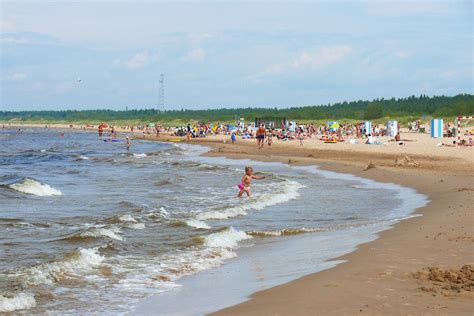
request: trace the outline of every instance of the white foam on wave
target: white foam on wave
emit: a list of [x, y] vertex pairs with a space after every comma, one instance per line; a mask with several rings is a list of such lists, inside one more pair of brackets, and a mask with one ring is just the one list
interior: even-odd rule
[[83, 274], [88, 272], [93, 268], [99, 265], [104, 259], [104, 257], [98, 253], [98, 247], [94, 248], [80, 248], [68, 256], [67, 259], [44, 264], [30, 268], [27, 272], [27, 278], [25, 281], [27, 285], [35, 285], [44, 284], [51, 285], [59, 280], [67, 278], [71, 279], [78, 278], [81, 273]]
[[132, 155], [136, 158], [143, 158], [148, 156], [144, 153], [140, 153], [140, 154], [135, 153]]
[[26, 178], [23, 181], [9, 185], [11, 189], [24, 193], [39, 196], [47, 196], [62, 195], [61, 191], [52, 187], [47, 184], [42, 183], [34, 179]]
[[225, 219], [246, 215], [248, 210], [262, 210], [267, 207], [287, 202], [291, 200], [299, 197], [298, 189], [305, 187], [297, 182], [287, 180], [277, 185], [280, 186], [273, 192], [266, 193], [252, 198], [251, 202], [233, 207], [220, 211], [210, 211], [197, 214], [197, 219], [202, 220]]
[[211, 227], [209, 225], [202, 221], [195, 219], [189, 219], [191, 220], [187, 220], [186, 223], [188, 226], [200, 229], [210, 229]]
[[81, 237], [90, 237], [95, 238], [106, 237], [117, 240], [123, 240], [123, 238], [119, 235], [120, 231], [119, 229], [109, 229], [101, 227], [97, 227], [89, 230], [80, 234]]
[[234, 249], [238, 247], [238, 242], [252, 237], [243, 232], [231, 227], [223, 231], [211, 234], [207, 236], [203, 236], [204, 243], [202, 248], [193, 248], [186, 251], [180, 251], [175, 253], [153, 258], [152, 261], [147, 262], [135, 257], [124, 257], [119, 260], [123, 264], [115, 269], [119, 273], [123, 272], [127, 273], [127, 277], [119, 281], [116, 289], [123, 290], [127, 293], [132, 290], [149, 293], [149, 288], [154, 288], [161, 292], [181, 285], [174, 283], [183, 276], [194, 274], [198, 272], [215, 268], [221, 266], [225, 260], [232, 258], [236, 256]]
[[89, 160], [90, 158], [86, 156], [82, 155], [81, 155], [77, 158], [80, 160]]
[[10, 312], [14, 311], [19, 310], [29, 309], [36, 306], [36, 301], [33, 294], [24, 292], [22, 292], [12, 297], [5, 297], [0, 294], [0, 312]]
[[237, 246], [239, 241], [252, 238], [252, 237], [246, 234], [245, 232], [236, 230], [231, 226], [230, 228], [220, 232], [211, 234], [205, 237], [205, 241], [204, 243], [206, 247], [215, 248], [233, 248]]
[[138, 221], [131, 216], [132, 215], [126, 214], [119, 217], [119, 219], [120, 221], [125, 222], [136, 222]]
[[260, 230], [246, 232], [251, 236], [256, 237], [280, 237], [309, 233], [319, 232], [327, 230], [328, 229], [318, 228], [311, 228], [303, 227], [301, 228], [286, 228], [274, 230], [264, 230], [258, 231]]
[[133, 229], [141, 230], [145, 228], [145, 224], [143, 223], [135, 223], [129, 226], [129, 227]]

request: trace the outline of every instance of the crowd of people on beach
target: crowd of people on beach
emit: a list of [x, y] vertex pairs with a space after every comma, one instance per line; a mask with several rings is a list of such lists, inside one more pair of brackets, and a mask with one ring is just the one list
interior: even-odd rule
[[291, 126], [278, 128], [268, 127], [263, 123], [257, 124], [254, 123], [246, 125], [242, 124], [235, 125], [223, 124], [218, 123], [214, 125], [209, 123], [201, 123], [193, 125], [189, 124], [182, 127], [176, 127], [173, 132], [175, 136], [186, 136], [186, 139], [206, 137], [213, 135], [230, 135], [232, 144], [236, 142], [238, 138], [245, 139], [257, 139], [259, 148], [262, 148], [265, 143], [269, 146], [273, 145], [273, 140], [288, 141], [297, 140], [302, 147], [305, 139], [318, 139], [322, 141], [338, 142], [342, 142], [346, 140], [350, 137], [358, 139], [366, 139], [368, 144], [375, 144], [379, 142], [378, 137], [387, 135], [386, 130], [376, 125], [369, 131], [365, 130], [364, 123], [356, 124], [343, 124], [331, 127], [326, 125], [318, 125], [314, 123], [301, 124], [295, 123]]
[[[258, 148], [262, 148], [266, 145], [271, 148], [275, 141], [297, 141], [299, 146], [303, 146], [306, 140], [315, 139], [327, 143], [333, 143], [346, 142], [352, 144], [380, 145], [384, 142], [395, 142], [401, 146], [412, 140], [401, 138], [398, 122], [392, 130], [385, 125], [373, 124], [368, 125], [364, 122], [354, 123], [346, 123], [328, 122], [328, 124], [286, 122], [277, 128], [272, 123], [256, 122], [246, 124], [241, 121], [234, 125], [228, 124], [201, 122], [182, 126], [170, 127], [155, 123], [136, 125], [110, 126], [104, 122], [96, 126], [99, 137], [105, 137], [104, 141], [113, 142], [118, 138], [117, 130], [141, 134], [145, 137], [152, 136], [159, 137], [161, 133], [185, 138], [187, 142], [195, 138], [203, 138], [215, 135], [228, 135], [232, 144], [236, 143], [239, 139], [257, 139]], [[470, 147], [474, 146], [473, 138], [468, 136], [474, 136], [474, 129], [464, 131], [463, 136], [458, 145], [456, 139], [451, 143], [442, 143], [438, 146], [463, 146]], [[408, 123], [408, 133], [413, 132], [417, 133], [422, 132], [426, 129], [419, 119]], [[446, 122], [443, 127], [443, 137], [456, 137], [456, 127], [454, 123]], [[80, 129], [94, 128], [94, 125], [81, 125]], [[23, 132], [20, 128], [16, 133], [20, 134]], [[390, 136], [388, 138], [381, 139], [385, 136]], [[131, 146], [130, 141], [127, 148]], [[68, 127], [73, 128], [72, 124]]]

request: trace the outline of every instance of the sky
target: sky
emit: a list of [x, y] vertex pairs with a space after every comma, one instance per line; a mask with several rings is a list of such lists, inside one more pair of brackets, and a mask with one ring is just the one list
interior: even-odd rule
[[50, 1], [0, 0], [0, 110], [35, 110], [159, 108], [159, 74], [164, 74], [164, 110], [236, 107], [280, 107], [315, 105], [346, 101], [421, 95], [455, 95], [461, 93], [474, 94], [473, 1], [222, 1], [122, 1], [114, 0], [78, 1], [74, 0]]

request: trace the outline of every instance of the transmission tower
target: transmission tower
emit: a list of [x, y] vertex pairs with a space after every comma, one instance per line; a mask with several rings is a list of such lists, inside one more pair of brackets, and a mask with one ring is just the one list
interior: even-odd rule
[[164, 111], [165, 108], [163, 107], [165, 106], [164, 101], [164, 74], [162, 74], [160, 75], [159, 86], [159, 109], [160, 111]]

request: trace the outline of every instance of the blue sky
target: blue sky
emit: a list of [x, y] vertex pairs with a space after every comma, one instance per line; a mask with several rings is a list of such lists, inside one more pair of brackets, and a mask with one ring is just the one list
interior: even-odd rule
[[1, 1], [0, 74], [0, 109], [5, 110], [158, 108], [158, 83], [160, 72], [165, 74], [165, 109], [237, 107], [257, 106], [266, 107], [281, 107], [324, 104], [348, 100], [399, 97], [414, 95], [454, 95], [460, 93], [474, 93], [473, 76], [473, 1], [334, 1], [278, 2], [195, 1], [181, 2], [143, 1]]

